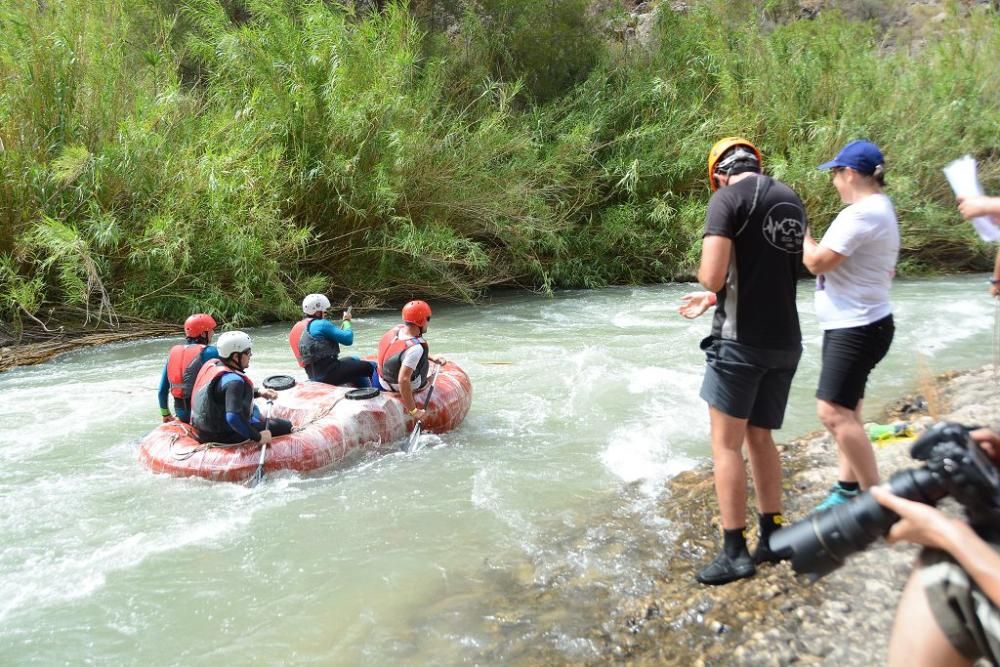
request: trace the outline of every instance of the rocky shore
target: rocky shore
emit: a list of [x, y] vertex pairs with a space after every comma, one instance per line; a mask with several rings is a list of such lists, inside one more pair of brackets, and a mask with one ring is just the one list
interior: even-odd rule
[[[486, 640], [479, 656], [486, 664], [551, 665], [580, 664], [675, 665], [885, 665], [888, 638], [899, 596], [919, 548], [909, 545], [890, 546], [881, 540], [850, 558], [844, 566], [814, 584], [796, 575], [788, 563], [762, 566], [755, 577], [720, 587], [701, 586], [693, 580], [696, 568], [714, 556], [720, 543], [712, 475], [707, 465], [675, 477], [652, 513], [635, 496], [610, 510], [597, 502], [582, 523], [591, 527], [556, 539], [545, 552], [527, 560], [499, 558], [481, 574], [493, 591], [472, 604], [460, 594], [427, 611], [428, 626], [414, 628], [417, 633], [447, 632], [447, 618], [472, 613], [486, 620]], [[939, 377], [917, 394], [887, 406], [883, 421], [903, 420], [918, 431], [940, 419], [969, 424], [991, 424], [1000, 413], [999, 379], [991, 365], [975, 371]], [[830, 437], [825, 432], [779, 445], [783, 462], [786, 518], [792, 523], [808, 515], [836, 478], [836, 457]], [[918, 464], [909, 455], [910, 442], [897, 442], [875, 447], [883, 478]], [[946, 499], [942, 506], [956, 512], [957, 504]]]
[[[761, 567], [756, 577], [717, 588], [699, 586], [692, 581], [695, 564], [711, 558], [717, 547], [717, 526], [704, 530], [714, 522], [715, 506], [711, 478], [704, 470], [681, 475], [676, 481], [665, 514], [672, 520], [686, 523], [670, 566], [671, 577], [658, 582], [644, 609], [634, 610], [632, 638], [611, 653], [628, 653], [635, 664], [842, 665], [885, 664], [888, 637], [900, 593], [918, 549], [909, 545], [891, 546], [882, 541], [849, 559], [843, 567], [812, 585], [797, 576], [787, 563]], [[793, 521], [804, 517], [822, 498], [831, 481], [836, 479], [836, 461], [830, 436], [823, 434], [780, 446], [786, 473], [786, 516]], [[940, 395], [929, 403], [942, 405], [941, 419], [968, 424], [990, 424], [1000, 413], [999, 382], [992, 365], [972, 372], [941, 378], [936, 387]], [[875, 448], [883, 477], [916, 464], [909, 456], [909, 444], [899, 443]], [[890, 417], [902, 418], [920, 430], [936, 420], [926, 413], [926, 401], [909, 398], [889, 407]]]

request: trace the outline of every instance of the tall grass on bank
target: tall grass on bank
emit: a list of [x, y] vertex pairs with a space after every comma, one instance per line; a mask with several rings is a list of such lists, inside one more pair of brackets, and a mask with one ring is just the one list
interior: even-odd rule
[[658, 281], [689, 275], [697, 261], [707, 191], [704, 154], [717, 137], [743, 133], [762, 147], [767, 168], [802, 193], [813, 224], [821, 231], [840, 207], [835, 191], [814, 168], [850, 139], [866, 135], [886, 152], [890, 189], [902, 219], [904, 271], [984, 268], [990, 251], [959, 221], [939, 168], [965, 151], [982, 159], [989, 186], [997, 186], [996, 128], [1000, 119], [1000, 23], [988, 10], [949, 16], [928, 40], [911, 44], [873, 22], [859, 23], [832, 12], [775, 26], [770, 2], [703, 0], [684, 13], [661, 10], [649, 48], [607, 40], [586, 2], [452, 1], [455, 23], [436, 24], [426, 2], [386, 5], [384, 11], [363, 15], [321, 0], [118, 0], [45, 3], [17, 0], [0, 6], [0, 289], [0, 317], [16, 326], [57, 318], [64, 304], [108, 324], [117, 314], [177, 320], [205, 309], [234, 325], [293, 316], [302, 293], [320, 290], [375, 302], [404, 300], [414, 294], [471, 301], [498, 284], [544, 289]]

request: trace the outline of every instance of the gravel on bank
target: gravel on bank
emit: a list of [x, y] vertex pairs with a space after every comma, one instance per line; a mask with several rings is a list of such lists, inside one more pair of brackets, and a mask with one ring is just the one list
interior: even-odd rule
[[[912, 545], [889, 545], [882, 540], [852, 557], [840, 568], [812, 585], [794, 573], [789, 563], [761, 567], [753, 578], [718, 587], [701, 586], [693, 582], [694, 569], [714, 555], [718, 547], [715, 499], [709, 472], [702, 470], [679, 476], [670, 499], [663, 504], [668, 520], [683, 520], [682, 545], [670, 563], [670, 578], [659, 581], [645, 608], [634, 615], [637, 630], [625, 648], [632, 664], [854, 665], [885, 664], [888, 638], [900, 594], [919, 548]], [[837, 475], [834, 445], [826, 433], [780, 446], [785, 473], [785, 515], [791, 522], [806, 516], [823, 497]], [[939, 419], [970, 425], [993, 423], [1000, 414], [1000, 383], [992, 365], [974, 371], [938, 379], [936, 402], [942, 406], [940, 415], [895, 415], [922, 429]], [[902, 469], [920, 465], [909, 456], [908, 442], [875, 447], [883, 480]], [[905, 413], [923, 400], [900, 400]], [[945, 501], [950, 510], [959, 511], [955, 502]]]

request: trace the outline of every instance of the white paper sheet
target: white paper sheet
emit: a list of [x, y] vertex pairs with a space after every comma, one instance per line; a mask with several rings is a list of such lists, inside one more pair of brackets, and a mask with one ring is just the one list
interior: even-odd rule
[[[975, 159], [968, 154], [948, 164], [942, 169], [956, 197], [965, 197], [980, 196], [984, 194], [978, 179]], [[980, 216], [970, 221], [984, 241], [995, 242], [1000, 241], [1000, 228], [988, 216]]]

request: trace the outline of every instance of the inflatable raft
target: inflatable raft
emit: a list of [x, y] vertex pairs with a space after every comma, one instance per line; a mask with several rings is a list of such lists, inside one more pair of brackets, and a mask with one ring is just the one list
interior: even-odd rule
[[[305, 381], [278, 393], [271, 415], [291, 420], [294, 428], [290, 435], [275, 437], [267, 449], [264, 469], [266, 473], [288, 470], [300, 472], [317, 471], [344, 466], [369, 454], [389, 448], [409, 435], [416, 422], [407, 412], [396, 394], [383, 392], [371, 398], [352, 400], [349, 387], [337, 387], [317, 382]], [[178, 476], [197, 476], [219, 481], [242, 482], [254, 474], [260, 460], [261, 446], [255, 442], [221, 446], [198, 443], [191, 426], [176, 421], [160, 425], [139, 442], [139, 459], [151, 471]], [[425, 417], [421, 420], [423, 432], [444, 433], [457, 427], [464, 419], [471, 405], [472, 393], [471, 383], [466, 373], [450, 361], [439, 370]], [[417, 404], [423, 406], [429, 384], [415, 394]], [[260, 404], [262, 414], [266, 414], [266, 408]]]

